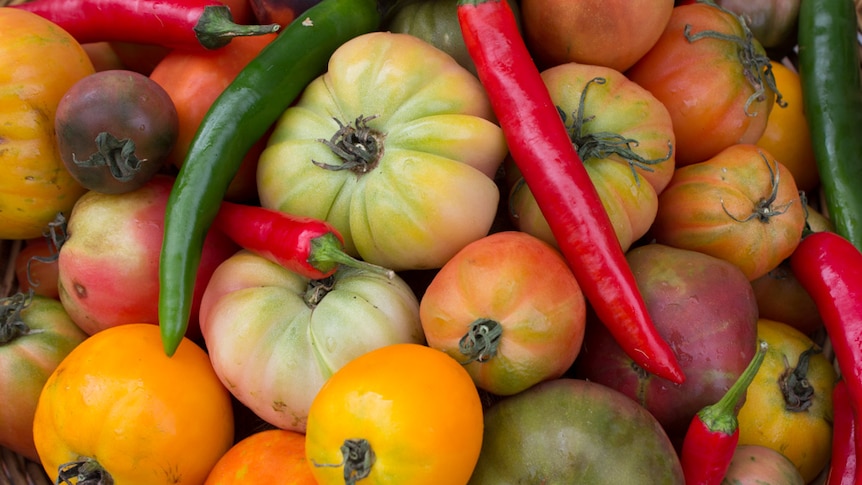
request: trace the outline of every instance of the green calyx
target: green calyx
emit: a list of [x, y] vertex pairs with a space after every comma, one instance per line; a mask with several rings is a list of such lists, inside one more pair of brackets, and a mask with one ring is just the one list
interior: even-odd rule
[[311, 247], [307, 261], [310, 266], [320, 272], [326, 274], [335, 270], [338, 265], [342, 265], [359, 269], [382, 275], [392, 280], [396, 274], [393, 270], [357, 259], [344, 252], [341, 240], [333, 232], [328, 232], [311, 240]]
[[736, 381], [719, 401], [712, 405], [706, 406], [697, 413], [698, 417], [711, 432], [719, 433], [732, 434], [738, 429], [738, 423], [736, 407], [756, 375], [765, 357], [768, 346], [766, 342], [761, 340], [756, 353], [746, 368]]
[[193, 29], [201, 45], [207, 49], [217, 49], [225, 46], [235, 37], [261, 35], [277, 32], [282, 27], [278, 24], [256, 25], [242, 25], [235, 23], [228, 7], [223, 5], [205, 6], [204, 11]]

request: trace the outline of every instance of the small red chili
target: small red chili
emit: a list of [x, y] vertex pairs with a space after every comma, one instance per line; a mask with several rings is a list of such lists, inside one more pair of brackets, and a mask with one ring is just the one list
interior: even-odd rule
[[739, 432], [737, 416], [737, 407], [758, 371], [766, 355], [767, 345], [766, 341], [760, 341], [758, 351], [740, 376], [719, 401], [700, 410], [691, 421], [683, 442], [680, 458], [686, 485], [720, 485], [726, 474], [739, 441]]
[[282, 212], [257, 206], [244, 205], [223, 201], [214, 222], [216, 228], [224, 233], [241, 247], [310, 279], [323, 279], [333, 274], [339, 265], [357, 267], [384, 274], [391, 278], [395, 275], [393, 271], [354, 258], [344, 252], [343, 239], [336, 229], [324, 221], [312, 218], [296, 216]]
[[160, 45], [171, 48], [188, 49], [215, 49], [227, 45], [233, 37], [273, 33], [279, 30], [280, 25], [239, 25], [234, 22], [229, 7], [217, 0], [33, 0], [12, 6], [29, 11], [49, 20], [63, 28], [80, 43], [108, 41], [117, 41]]
[[684, 382], [684, 375], [670, 347], [658, 333], [652, 321], [607, 214], [583, 164], [573, 146], [563, 122], [527, 49], [508, 1], [495, 0], [458, 0], [457, 13], [465, 44], [506, 138], [512, 158], [522, 173], [587, 299], [622, 349], [639, 365], [647, 371], [676, 383]]

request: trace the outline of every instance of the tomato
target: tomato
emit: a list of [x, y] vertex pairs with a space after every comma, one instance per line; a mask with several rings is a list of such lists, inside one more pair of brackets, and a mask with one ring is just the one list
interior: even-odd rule
[[[137, 190], [121, 194], [102, 194], [90, 191], [80, 199], [69, 217], [67, 229], [68, 238], [60, 249], [58, 263], [59, 292], [61, 301], [74, 321], [90, 335], [106, 328], [129, 323], [158, 323], [159, 259], [163, 237], [165, 209], [173, 182], [172, 178], [158, 174], [149, 183]], [[198, 270], [188, 336], [199, 337], [198, 310], [206, 284], [216, 267], [236, 251], [238, 247], [221, 232], [213, 230], [208, 233], [203, 246], [201, 263]]]
[[305, 456], [305, 435], [297, 432], [278, 429], [269, 429], [254, 433], [235, 444], [219, 460], [211, 470], [204, 485], [259, 484], [303, 485], [316, 485], [308, 461]]
[[[58, 279], [58, 248], [64, 241], [60, 239], [53, 239], [48, 236], [26, 240], [24, 246], [15, 258], [15, 273], [19, 291], [26, 292], [31, 290], [36, 294], [59, 300]], [[65, 232], [56, 235], [60, 238], [65, 238]]]
[[[617, 71], [606, 67], [569, 63], [542, 71], [542, 77], [571, 134], [572, 141], [577, 149], [613, 225], [618, 239], [624, 250], [647, 232], [656, 215], [658, 198], [672, 177], [675, 163], [674, 148], [675, 137], [671, 120], [666, 108], [652, 95]], [[514, 163], [506, 163], [507, 177], [510, 188], [508, 207], [514, 226], [555, 246], [556, 241], [529, 188], [524, 182]]]
[[674, 6], [674, 0], [581, 0], [574, 2], [567, 0], [521, 0], [525, 39], [538, 64], [545, 68], [569, 62], [605, 66], [621, 71], [626, 70], [648, 51], [658, 39], [669, 20]]
[[39, 237], [59, 212], [69, 213], [75, 201], [86, 191], [65, 169], [56, 147], [54, 132], [54, 115], [61, 98], [75, 82], [96, 71], [83, 48], [66, 32], [39, 16], [19, 9], [1, 8], [0, 13], [0, 29], [3, 33], [3, 40], [0, 44], [0, 169], [4, 173], [0, 180], [0, 239], [26, 239]]
[[466, 484], [478, 459], [483, 435], [483, 412], [480, 397], [469, 375], [460, 364], [443, 352], [416, 344], [395, 344], [372, 351], [349, 362], [332, 376], [315, 398], [310, 411], [306, 436], [306, 452], [319, 485], [351, 484], [357, 478], [368, 484], [394, 483], [417, 485]]
[[803, 478], [792, 462], [779, 452], [771, 448], [757, 445], [738, 445], [733, 455], [723, 483], [730, 483], [736, 485], [805, 485]]
[[770, 113], [765, 131], [756, 144], [770, 153], [790, 171], [799, 189], [810, 193], [819, 186], [820, 179], [812, 146], [808, 124], [803, 110], [801, 84], [798, 73], [780, 63], [772, 63], [772, 70], [777, 87], [787, 105], [774, 107]]
[[329, 61], [329, 71], [309, 84], [293, 107], [288, 108], [278, 122], [258, 163], [258, 186], [262, 206], [328, 221], [343, 235], [347, 252], [368, 261], [394, 270], [439, 268], [466, 244], [487, 235], [496, 215], [500, 194], [493, 177], [508, 151], [501, 128], [492, 121], [493, 115], [487, 95], [477, 78], [444, 52], [411, 35], [375, 31], [355, 38], [339, 47]]
[[828, 463], [831, 454], [832, 420], [832, 389], [837, 376], [830, 360], [825, 356], [811, 339], [787, 324], [764, 319], [758, 321], [758, 337], [769, 345], [765, 359], [754, 380], [748, 388], [745, 402], [738, 412], [739, 432], [739, 445], [763, 445], [781, 453], [789, 459], [801, 473], [805, 483], [810, 483]]
[[[186, 51], [174, 50], [164, 57], [153, 69], [150, 78], [161, 86], [169, 95], [176, 109], [179, 120], [179, 129], [176, 143], [168, 156], [168, 163], [181, 168], [194, 137], [210, 106], [242, 69], [249, 62], [267, 45], [274, 39], [273, 34], [234, 38], [227, 46], [211, 51]], [[256, 174], [258, 159], [267, 141], [263, 136], [246, 154], [237, 173], [227, 190], [225, 198], [234, 201], [249, 201], [257, 198]]]
[[49, 376], [68, 353], [88, 336], [74, 324], [58, 301], [42, 296], [27, 297], [23, 292], [0, 300], [0, 387], [5, 393], [4, 405], [0, 409], [0, 445], [35, 461], [38, 457], [33, 438], [33, 424], [36, 407], [42, 388]]
[[466, 246], [444, 265], [428, 286], [420, 303], [420, 317], [428, 345], [443, 351], [464, 365], [478, 387], [497, 395], [515, 394], [539, 382], [559, 377], [571, 366], [578, 354], [583, 340], [586, 317], [584, 297], [567, 264], [558, 251], [542, 241], [525, 233], [514, 231], [493, 233]]
[[805, 221], [805, 208], [790, 172], [769, 153], [755, 145], [739, 144], [729, 147], [706, 161], [678, 168], [668, 186], [660, 196], [657, 216], [650, 231], [657, 242], [685, 249], [700, 251], [736, 264], [751, 281], [775, 268], [792, 253], [801, 239]]
[[788, 260], [784, 260], [777, 267], [751, 282], [754, 290], [760, 317], [785, 323], [811, 337], [823, 328], [823, 322], [813, 298], [803, 287], [793, 272]]
[[230, 395], [217, 378], [204, 351], [186, 338], [172, 357], [165, 355], [158, 327], [150, 324], [128, 324], [105, 330], [89, 337], [67, 355], [48, 379], [40, 396], [34, 420], [34, 439], [41, 463], [50, 476], [55, 479], [63, 472], [74, 473], [67, 464], [82, 463], [103, 470], [118, 484], [202, 484], [217, 461], [232, 446], [234, 426]]
[[[424, 40], [454, 57], [457, 62], [475, 75], [478, 75], [472, 59], [467, 51], [461, 31], [457, 13], [457, 0], [410, 0], [402, 2], [397, 2], [393, 5], [385, 24], [385, 29], [393, 32], [410, 34]], [[507, 0], [520, 27], [520, 8], [517, 0]]]
[[85, 77], [73, 85], [62, 98], [56, 111], [55, 126], [59, 151], [65, 167], [79, 183], [89, 190], [113, 194], [128, 192], [140, 188], [161, 170], [177, 138], [178, 128], [177, 112], [169, 95], [156, 83], [146, 76], [130, 70], [107, 70]]
[[308, 410], [317, 391], [336, 370], [363, 353], [390, 344], [407, 342], [424, 343], [424, 338], [419, 317], [419, 303], [409, 286], [399, 277], [389, 279], [384, 275], [364, 270], [342, 267], [330, 279], [310, 280], [250, 252], [241, 251], [228, 259], [217, 268], [208, 284], [201, 303], [200, 319], [201, 329], [213, 365], [218, 375], [235, 397], [264, 420], [280, 428], [304, 432]]
[[675, 7], [665, 30], [655, 45], [626, 72], [629, 78], [654, 94], [667, 108], [671, 116], [676, 137], [676, 164], [682, 166], [707, 160], [732, 144], [755, 143], [764, 132], [775, 98], [767, 68], [770, 62], [762, 46], [753, 38], [748, 40], [744, 25], [735, 15], [708, 2]]

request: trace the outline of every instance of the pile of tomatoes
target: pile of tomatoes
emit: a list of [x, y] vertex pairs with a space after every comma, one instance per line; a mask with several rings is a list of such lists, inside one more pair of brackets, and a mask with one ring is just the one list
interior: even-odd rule
[[[235, 78], [281, 34], [238, 37], [216, 50], [186, 50], [161, 45], [111, 41], [81, 43], [49, 20], [13, 7], [0, 7], [0, 237], [8, 267], [0, 307], [0, 378], [7, 402], [0, 414], [0, 445], [40, 465], [56, 483], [180, 484], [275, 483], [497, 484], [516, 477], [537, 483], [684, 483], [679, 453], [683, 436], [668, 422], [693, 419], [698, 408], [717, 400], [753, 357], [758, 339], [769, 343], [768, 355], [735, 412], [741, 437], [727, 477], [769, 483], [824, 483], [833, 456], [833, 386], [838, 379], [821, 316], [787, 262], [806, 232], [834, 231], [823, 200], [795, 56], [799, 1], [724, 2], [508, 0], [542, 80], [589, 175], [623, 253], [656, 244], [679, 256], [679, 268], [705, 258], [742, 283], [745, 342], [725, 342], [706, 358], [716, 373], [703, 378], [683, 336], [666, 334], [683, 368], [698, 369], [686, 392], [699, 393], [694, 410], [658, 412], [644, 397], [650, 384], [665, 391], [680, 385], [651, 375], [623, 356], [628, 373], [601, 383], [585, 378], [585, 343], [602, 323], [583, 294], [586, 283], [576, 279], [531, 188], [523, 176], [461, 35], [454, 0], [396, 1], [376, 31], [353, 37], [333, 51], [325, 71], [304, 86], [273, 123], [223, 134], [248, 149], [224, 193], [209, 197], [213, 214], [224, 201], [326, 222], [338, 239], [340, 267], [325, 278], [311, 278], [275, 262], [270, 251], [251, 250], [214, 226], [201, 244], [187, 331], [174, 352], [166, 352], [159, 326], [160, 254], [174, 182], [210, 122], [209, 111]], [[305, 9], [336, 0], [226, 0], [237, 23], [314, 22]], [[804, 397], [774, 384], [779, 376], [811, 391]], [[719, 301], [720, 287], [687, 296]], [[792, 393], [800, 410], [786, 405]]]

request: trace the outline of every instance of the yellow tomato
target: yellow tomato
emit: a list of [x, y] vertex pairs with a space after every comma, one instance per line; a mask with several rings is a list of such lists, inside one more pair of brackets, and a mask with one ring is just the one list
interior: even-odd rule
[[150, 324], [127, 324], [108, 329], [91, 336], [73, 350], [60, 364], [46, 382], [37, 405], [33, 431], [37, 451], [43, 466], [50, 476], [56, 479], [66, 464], [83, 461], [107, 472], [117, 484], [177, 485], [182, 484], [201, 485], [217, 462], [233, 444], [234, 423], [230, 395], [218, 379], [205, 352], [190, 340], [185, 339], [171, 358], [164, 353], [158, 326]]
[[[758, 320], [758, 337], [769, 344], [767, 354], [754, 380], [749, 386], [745, 402], [738, 414], [740, 445], [757, 445], [769, 447], [783, 454], [796, 466], [806, 483], [810, 483], [828, 463], [831, 454], [832, 422], [832, 390], [837, 376], [831, 363], [816, 347], [814, 342], [798, 330], [784, 323], [763, 319]], [[807, 353], [814, 347], [815, 352]]]
[[3, 174], [0, 178], [0, 239], [27, 239], [40, 236], [60, 211], [68, 215], [75, 202], [85, 191], [66, 170], [59, 155], [54, 136], [54, 115], [60, 100], [68, 89], [77, 81], [95, 72], [87, 53], [69, 34], [54, 24], [33, 13], [13, 8], [0, 8], [0, 30], [3, 34], [0, 44], [0, 170]]
[[483, 411], [478, 392], [470, 376], [459, 363], [442, 351], [418, 344], [395, 344], [369, 352], [347, 363], [330, 378], [315, 398], [310, 409], [306, 434], [306, 454], [319, 485], [344, 485], [348, 476], [364, 484], [462, 485], [467, 483], [478, 460], [483, 434]]
[[803, 111], [801, 84], [799, 74], [779, 62], [772, 62], [772, 68], [777, 88], [787, 104], [784, 108], [776, 104], [770, 113], [765, 131], [756, 144], [769, 152], [790, 171], [799, 189], [809, 192], [816, 188], [820, 181], [813, 150], [807, 120]]

